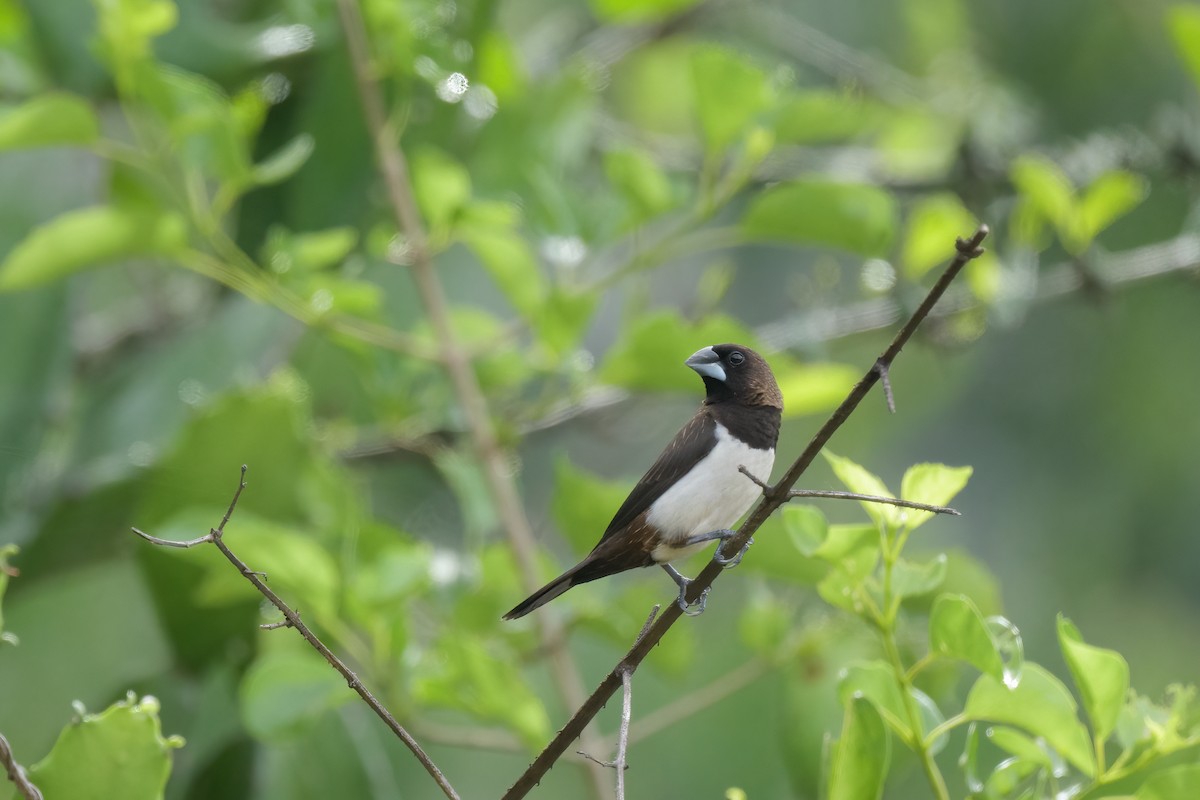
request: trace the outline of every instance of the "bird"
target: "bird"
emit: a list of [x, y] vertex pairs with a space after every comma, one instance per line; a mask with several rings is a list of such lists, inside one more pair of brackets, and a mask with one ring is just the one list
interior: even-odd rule
[[[532, 594], [502, 617], [508, 621], [520, 618], [580, 584], [639, 567], [660, 565], [679, 586], [678, 603], [685, 613], [702, 613], [704, 597], [693, 612], [685, 597], [689, 581], [669, 563], [696, 552], [714, 539], [723, 542], [735, 534], [730, 528], [758, 498], [773, 466], [783, 407], [782, 394], [769, 364], [753, 349], [730, 342], [702, 348], [683, 362], [702, 378], [707, 394], [693, 417], [679, 431], [631, 491], [590, 553], [574, 566]], [[726, 559], [718, 548], [714, 558], [725, 567], [737, 565], [745, 551]], [[744, 467], [756, 480], [741, 472]]]

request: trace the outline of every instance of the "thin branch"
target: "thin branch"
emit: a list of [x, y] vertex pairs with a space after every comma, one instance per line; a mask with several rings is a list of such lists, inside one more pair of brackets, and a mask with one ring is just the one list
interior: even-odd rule
[[[869, 495], [837, 490], [799, 490], [793, 489], [788, 492], [787, 499], [806, 498], [842, 499], [877, 503], [921, 510], [933, 513], [961, 516], [960, 512], [952, 508], [883, 496]], [[744, 466], [740, 466], [738, 470], [765, 491], [771, 490], [770, 486], [754, 475]]]
[[322, 643], [318, 637], [302, 622], [298, 614], [268, 587], [258, 572], [252, 570], [224, 543], [223, 534], [246, 484], [245, 478], [247, 467], [243, 464], [238, 487], [228, 508], [219, 525], [204, 536], [182, 542], [162, 539], [133, 528], [133, 532], [155, 545], [186, 548], [209, 542], [215, 545], [233, 566], [268, 600], [284, 615], [286, 624], [272, 623], [274, 627], [290, 627], [295, 629], [345, 679], [347, 683], [409, 749], [420, 762], [450, 800], [460, 800], [458, 795], [443, 774], [415, 740], [363, 684], [353, 671]]
[[[735, 553], [740, 551], [771, 514], [788, 500], [791, 489], [836, 431], [841, 427], [879, 379], [879, 364], [889, 367], [965, 264], [982, 254], [981, 244], [988, 233], [987, 226], [981, 226], [970, 239], [956, 241], [957, 255], [886, 349], [815, 435], [778, 483], [766, 490], [763, 497], [733, 538], [721, 548], [726, 552]], [[505, 794], [502, 800], [516, 800], [527, 795], [585, 728], [622, 683], [621, 670], [628, 666], [636, 667], [682, 615], [679, 604], [671, 603], [647, 633], [640, 637], [624, 657]], [[709, 562], [689, 586], [686, 601], [696, 601], [724, 570], [715, 560]]]
[[25, 770], [17, 761], [8, 742], [4, 736], [0, 733], [0, 761], [4, 766], [8, 778], [16, 787], [18, 793], [26, 800], [43, 800], [43, 796], [39, 789], [26, 776]]
[[926, 511], [932, 513], [961, 516], [961, 513], [953, 508], [882, 496], [860, 494], [846, 491], [824, 490], [791, 490], [788, 494], [788, 499], [799, 498], [809, 498], [842, 499], [853, 500], [883, 504]]
[[[387, 118], [383, 96], [374, 74], [367, 32], [357, 0], [337, 0], [337, 6], [368, 134], [373, 142], [377, 161], [395, 223], [406, 236], [412, 257], [411, 274], [440, 350], [441, 361], [449, 377], [467, 425], [500, 521], [515, 557], [522, 586], [530, 593], [542, 584], [536, 556], [536, 540], [522, 504], [508, 456], [498, 439], [488, 406], [467, 353], [458, 338], [442, 286], [437, 275], [410, 178], [407, 159]], [[539, 614], [536, 622], [541, 643], [550, 654], [551, 677], [566, 708], [577, 708], [585, 700], [585, 689], [578, 669], [566, 645], [560, 621], [552, 614]], [[591, 790], [596, 800], [601, 800], [609, 794], [603, 770], [588, 768]], [[587, 748], [599, 743], [590, 736], [583, 742]]]

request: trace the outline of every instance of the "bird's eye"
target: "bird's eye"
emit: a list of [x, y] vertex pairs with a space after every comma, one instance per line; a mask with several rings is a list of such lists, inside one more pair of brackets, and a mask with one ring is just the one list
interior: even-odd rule
[[741, 352], [735, 351], [728, 356], [728, 360], [731, 365], [736, 366], [741, 365], [745, 360], [745, 356]]

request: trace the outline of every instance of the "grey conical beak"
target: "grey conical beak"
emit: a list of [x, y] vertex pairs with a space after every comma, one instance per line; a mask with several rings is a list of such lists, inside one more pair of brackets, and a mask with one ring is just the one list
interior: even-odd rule
[[704, 377], [709, 377], [722, 382], [726, 380], [726, 374], [719, 356], [710, 345], [696, 352], [684, 362], [688, 366]]

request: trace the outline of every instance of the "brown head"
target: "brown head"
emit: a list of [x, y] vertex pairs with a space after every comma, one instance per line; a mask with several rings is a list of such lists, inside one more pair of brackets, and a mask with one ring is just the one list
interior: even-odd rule
[[732, 402], [748, 406], [764, 406], [782, 410], [783, 406], [782, 395], [772, 371], [766, 361], [754, 351], [741, 345], [726, 343], [703, 348], [686, 360], [685, 364], [697, 372], [703, 379], [707, 393], [706, 404]]

